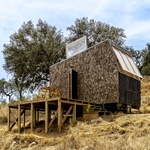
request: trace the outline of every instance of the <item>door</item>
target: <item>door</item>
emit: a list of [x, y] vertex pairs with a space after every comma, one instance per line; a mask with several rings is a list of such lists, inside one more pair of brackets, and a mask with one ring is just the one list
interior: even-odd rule
[[71, 71], [69, 75], [69, 98], [75, 99], [79, 98], [77, 96], [77, 83], [78, 73], [76, 71], [72, 70]]

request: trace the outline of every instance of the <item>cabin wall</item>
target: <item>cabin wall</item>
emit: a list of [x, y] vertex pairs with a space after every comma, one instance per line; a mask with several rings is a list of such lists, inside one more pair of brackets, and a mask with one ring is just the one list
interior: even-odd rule
[[123, 74], [119, 73], [119, 102], [123, 104], [128, 105], [128, 104], [132, 106], [133, 107], [139, 108], [140, 107], [141, 99], [141, 90], [140, 92], [141, 86], [141, 82], [138, 80], [132, 78]]
[[107, 41], [100, 44], [90, 48], [87, 50], [73, 57], [54, 65], [50, 67], [50, 85], [56, 88], [56, 90], [60, 92], [61, 93], [61, 97], [69, 98], [69, 70], [72, 69], [78, 72], [78, 89], [77, 87], [78, 93], [78, 99], [81, 100], [85, 100], [89, 102], [102, 103], [113, 103], [118, 102], [119, 97], [118, 92], [118, 68], [116, 59], [114, 54], [108, 41]]

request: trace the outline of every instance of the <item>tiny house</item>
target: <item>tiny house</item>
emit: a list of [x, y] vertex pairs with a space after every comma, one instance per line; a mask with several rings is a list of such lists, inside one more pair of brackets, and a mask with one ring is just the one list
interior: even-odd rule
[[141, 100], [141, 81], [142, 77], [139, 71], [134, 62], [131, 54], [123, 48], [119, 46], [110, 40], [105, 40], [107, 41], [102, 42], [79, 53], [69, 58], [51, 66], [50, 67], [50, 82], [51, 86], [55, 87], [56, 90], [60, 92], [60, 97], [82, 100], [92, 103], [103, 104], [111, 104], [111, 105], [120, 103], [125, 106], [129, 105], [135, 108], [139, 108]]

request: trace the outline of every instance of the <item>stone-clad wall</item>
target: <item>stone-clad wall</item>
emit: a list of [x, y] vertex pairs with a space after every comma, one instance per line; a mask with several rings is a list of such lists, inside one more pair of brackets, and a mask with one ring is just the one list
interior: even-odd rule
[[86, 51], [79, 54], [73, 57], [50, 67], [50, 85], [56, 88], [56, 90], [60, 91], [62, 97], [68, 98], [69, 86], [68, 88], [69, 82], [69, 70], [72, 69], [78, 72], [78, 99], [80, 100], [84, 100], [92, 102], [101, 103], [109, 103], [118, 102], [118, 68], [114, 53], [112, 50], [110, 45], [108, 41], [105, 41], [105, 42], [90, 48]]

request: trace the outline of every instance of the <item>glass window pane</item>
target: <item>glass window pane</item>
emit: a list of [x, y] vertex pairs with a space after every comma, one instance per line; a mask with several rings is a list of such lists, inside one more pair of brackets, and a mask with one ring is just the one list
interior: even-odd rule
[[126, 54], [122, 52], [121, 51], [116, 49], [113, 47], [113, 49], [120, 64], [123, 70], [124, 70], [131, 73], [132, 74], [136, 75], [141, 78], [142, 78], [142, 76], [134, 62], [132, 58]]
[[134, 62], [132, 58], [128, 57], [129, 60], [131, 65], [134, 70], [135, 74], [140, 77], [142, 77], [142, 76]]
[[123, 59], [118, 50], [117, 50], [113, 48], [118, 60], [119, 60], [119, 62], [121, 66], [124, 70], [128, 70], [129, 69], [125, 66], [127, 65], [125, 64]]
[[135, 73], [128, 59], [126, 58], [129, 57], [125, 54], [121, 53], [122, 56], [124, 60], [126, 65], [127, 65], [129, 73], [130, 72]]

